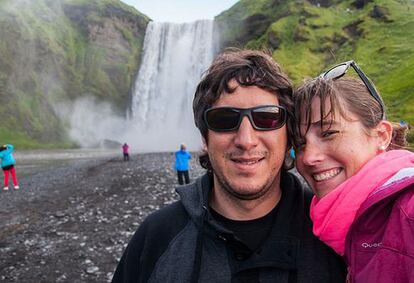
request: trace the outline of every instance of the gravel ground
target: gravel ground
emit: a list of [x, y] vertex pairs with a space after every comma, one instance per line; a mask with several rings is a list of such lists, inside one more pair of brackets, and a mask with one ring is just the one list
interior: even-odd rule
[[[114, 271], [123, 251], [134, 232], [146, 216], [153, 211], [174, 201], [177, 197], [175, 193], [176, 177], [173, 165], [174, 157], [172, 153], [131, 155], [131, 161], [123, 162], [121, 156], [117, 155], [101, 157], [72, 159], [58, 159], [46, 160], [32, 156], [36, 165], [24, 160], [15, 167], [20, 181], [21, 190], [0, 191], [0, 282], [110, 282]], [[196, 158], [192, 158], [190, 175], [194, 179], [205, 171], [198, 166]]]

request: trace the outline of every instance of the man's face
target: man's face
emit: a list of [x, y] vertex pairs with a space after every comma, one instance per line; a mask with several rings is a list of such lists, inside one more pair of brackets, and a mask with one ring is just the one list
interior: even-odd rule
[[[215, 190], [221, 190], [226, 194], [234, 198], [245, 200], [252, 200], [257, 199], [272, 191], [271, 189], [277, 190], [280, 182], [280, 170], [283, 164], [285, 156], [287, 144], [287, 133], [286, 126], [276, 130], [266, 131], [261, 131], [255, 130], [246, 115], [242, 121], [238, 130], [230, 132], [216, 132], [208, 130], [207, 144], [205, 144], [214, 172], [214, 186]], [[224, 92], [212, 107], [226, 107], [249, 108], [264, 105], [279, 105], [279, 101], [276, 95], [259, 88], [255, 86], [245, 87], [238, 86], [236, 82], [232, 80], [230, 87], [237, 86], [237, 90], [230, 94]]]

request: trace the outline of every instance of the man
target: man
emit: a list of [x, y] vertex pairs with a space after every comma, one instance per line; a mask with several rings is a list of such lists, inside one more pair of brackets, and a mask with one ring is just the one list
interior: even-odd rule
[[185, 180], [185, 184], [190, 184], [189, 171], [189, 161], [191, 158], [191, 154], [186, 150], [186, 146], [185, 144], [181, 144], [180, 146], [180, 150], [176, 151], [175, 154], [175, 167], [177, 171], [177, 174], [179, 185], [183, 185], [184, 183], [183, 176]]
[[345, 282], [345, 268], [340, 258], [312, 234], [312, 226], [308, 213], [311, 194], [304, 190], [299, 180], [284, 168], [284, 161], [290, 147], [286, 119], [292, 107], [292, 86], [288, 78], [270, 56], [258, 51], [238, 50], [233, 49], [224, 52], [216, 58], [197, 88], [193, 104], [195, 122], [202, 135], [206, 154], [199, 159], [208, 172], [191, 185], [177, 189], [181, 200], [154, 213], [145, 220], [131, 240], [123, 255], [113, 278], [113, 282], [316, 282]]

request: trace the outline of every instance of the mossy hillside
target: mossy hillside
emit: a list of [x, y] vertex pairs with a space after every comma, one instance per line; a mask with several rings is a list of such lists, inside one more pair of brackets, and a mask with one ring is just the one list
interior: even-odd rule
[[[37, 147], [49, 144], [71, 145], [66, 135], [66, 122], [61, 120], [56, 104], [73, 100], [81, 96], [92, 95], [109, 102], [120, 112], [124, 112], [128, 103], [129, 90], [136, 74], [146, 25], [149, 19], [132, 8], [119, 1], [62, 1], [40, 0], [27, 3], [19, 7], [13, 7], [12, 1], [0, 2], [0, 38], [0, 102], [1, 127], [0, 140], [7, 138], [8, 142], [21, 143], [25, 138], [29, 147]], [[122, 46], [117, 46], [112, 42], [105, 42], [106, 32], [118, 38], [116, 43], [121, 42]], [[12, 133], [16, 131], [16, 141], [13, 141], [13, 134], [6, 136], [6, 129]]]
[[[75, 43], [77, 53], [75, 54], [77, 59], [75, 74], [82, 78], [82, 83], [87, 91], [100, 98], [109, 99], [119, 111], [123, 111], [127, 108], [129, 90], [132, 84], [139, 65], [140, 52], [142, 47], [146, 24], [148, 23], [149, 18], [136, 11], [135, 9], [118, 1], [109, 0], [103, 1], [84, 1], [86, 0], [66, 1], [65, 12], [70, 19], [76, 30], [82, 31], [81, 36]], [[112, 38], [112, 41], [106, 41], [106, 36], [113, 36], [115, 33], [121, 38]], [[100, 33], [98, 29], [105, 29], [109, 30], [110, 35]], [[136, 29], [133, 29], [138, 25], [141, 30], [141, 34], [137, 34]], [[127, 46], [119, 46], [121, 40], [125, 40]], [[114, 21], [113, 17], [122, 17], [122, 20]], [[96, 27], [95, 29], [90, 29], [90, 25]], [[117, 51], [113, 52], [114, 47]]]
[[[414, 29], [414, 6], [412, 2], [400, 1], [373, 0], [364, 5], [361, 9], [357, 9], [353, 1], [326, 1], [327, 5], [319, 7], [306, 1], [292, 1], [283, 4], [282, 10], [288, 11], [270, 24], [260, 37], [243, 38], [234, 33], [232, 37], [245, 39], [239, 45], [255, 48], [271, 48], [274, 57], [290, 75], [296, 85], [300, 84], [305, 77], [314, 77], [330, 66], [343, 61], [354, 59], [372, 80], [375, 84], [386, 102], [390, 119], [396, 121], [405, 120], [414, 126], [414, 68], [411, 67], [414, 60], [412, 49], [414, 45], [414, 39], [409, 32]], [[409, 138], [413, 142], [414, 134]], [[225, 13], [231, 14], [229, 10]]]
[[[3, 64], [0, 64], [0, 75], [1, 79], [0, 90], [0, 94], [2, 102], [0, 105], [1, 125], [3, 130], [0, 137], [3, 142], [18, 142], [25, 136], [29, 144], [37, 144], [30, 141], [40, 137], [37, 143], [46, 141], [51, 132], [58, 132], [51, 129], [56, 122], [52, 117], [41, 117], [37, 114], [48, 113], [43, 109], [39, 109], [38, 105], [32, 102], [37, 99], [36, 93], [40, 88], [38, 81], [38, 73], [42, 66], [35, 63], [35, 50], [44, 40], [45, 36], [36, 37], [34, 34], [38, 33], [39, 27], [30, 15], [27, 14], [27, 7], [22, 7], [19, 15], [5, 14], [1, 15], [2, 21], [1, 38], [5, 39], [0, 46], [0, 51]], [[5, 129], [17, 133], [16, 136], [17, 141], [9, 137], [5, 140]], [[33, 68], [29, 67], [31, 65], [35, 66]], [[25, 18], [23, 22], [21, 18]]]
[[289, 0], [261, 0], [255, 1], [245, 0], [241, 0], [228, 10], [223, 12], [215, 18], [216, 28], [220, 34], [221, 42], [221, 46], [235, 46], [242, 47], [249, 39], [260, 37], [266, 30], [271, 23], [284, 15], [288, 12], [288, 4]]

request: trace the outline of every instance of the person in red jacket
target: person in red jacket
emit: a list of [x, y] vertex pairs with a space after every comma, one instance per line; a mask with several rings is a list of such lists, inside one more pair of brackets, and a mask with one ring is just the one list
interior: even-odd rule
[[[375, 87], [354, 61], [339, 64], [316, 78], [303, 84], [294, 94], [296, 124], [294, 141], [295, 145], [297, 169], [311, 187], [315, 194], [311, 204], [311, 214], [314, 234], [344, 257], [348, 266], [348, 277], [350, 282], [365, 283], [414, 282], [414, 153], [402, 149], [406, 145], [405, 136], [409, 127], [405, 125], [395, 124], [393, 133], [393, 126], [386, 118], [384, 104]], [[343, 77], [351, 66], [361, 79]]]

